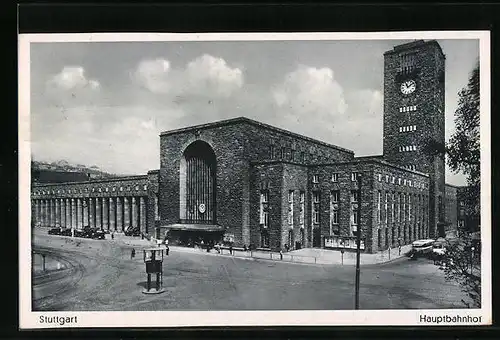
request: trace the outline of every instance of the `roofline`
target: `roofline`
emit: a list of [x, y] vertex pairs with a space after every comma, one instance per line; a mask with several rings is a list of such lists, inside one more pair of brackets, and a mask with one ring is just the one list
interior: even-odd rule
[[161, 171], [158, 169], [153, 169], [155, 170], [150, 170], [146, 173], [149, 174], [159, 173]]
[[351, 161], [337, 162], [324, 163], [314, 164], [303, 164], [287, 161], [274, 160], [272, 161], [251, 161], [250, 164], [253, 165], [265, 165], [282, 164], [295, 165], [302, 166], [308, 168], [312, 168], [320, 166], [330, 166], [356, 164], [365, 163], [379, 164], [390, 167], [395, 168], [404, 172], [407, 172], [417, 174], [417, 175], [429, 178], [428, 174], [417, 171], [407, 169], [391, 163], [385, 161], [381, 161], [376, 159], [360, 160], [356, 160]]
[[311, 167], [320, 166], [337, 165], [354, 164], [365, 163], [380, 164], [382, 165], [391, 167], [402, 171], [416, 174], [421, 176], [428, 177], [430, 176], [428, 174], [413, 170], [410, 170], [400, 166], [381, 160], [373, 159], [359, 160], [355, 158], [353, 161], [342, 162], [326, 163], [325, 163], [310, 165]]
[[384, 55], [387, 55], [395, 53], [402, 51], [406, 49], [410, 49], [421, 46], [428, 45], [433, 44], [431, 45], [436, 45], [441, 53], [441, 54], [445, 60], [446, 56], [443, 51], [439, 43], [435, 39], [429, 40], [426, 41], [422, 39], [419, 39], [414, 41], [407, 43], [399, 45], [392, 47], [394, 48], [385, 52], [384, 51]]
[[332, 148], [354, 155], [354, 151], [331, 144], [318, 140], [293, 132], [264, 123], [245, 117], [230, 118], [232, 119], [221, 120], [209, 123], [202, 124], [166, 131], [160, 133], [160, 137], [194, 130], [205, 129], [215, 127], [231, 125], [241, 123], [247, 123], [256, 126], [264, 128], [298, 138], [311, 142]]
[[447, 183], [445, 183], [445, 186], [453, 187], [458, 189], [460, 188], [464, 188], [468, 186], [460, 186]]
[[95, 179], [90, 179], [86, 181], [61, 182], [59, 183], [33, 183], [33, 187], [52, 186], [64, 185], [75, 184], [73, 185], [82, 184], [89, 184], [107, 182], [116, 182], [126, 180], [143, 179], [147, 179], [147, 175], [133, 175], [131, 176], [115, 177]]

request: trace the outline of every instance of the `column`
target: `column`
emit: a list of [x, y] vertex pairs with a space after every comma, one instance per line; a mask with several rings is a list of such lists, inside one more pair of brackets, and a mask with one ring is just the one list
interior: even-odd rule
[[116, 227], [118, 231], [123, 231], [123, 212], [122, 199], [121, 197], [117, 197], [116, 200]]
[[55, 221], [55, 203], [54, 199], [50, 199], [50, 225], [53, 226], [56, 224]]
[[69, 198], [66, 198], [65, 200], [65, 204], [66, 222], [66, 227], [69, 228], [71, 227], [71, 208], [70, 204], [71, 202]]
[[89, 226], [92, 228], [96, 227], [95, 226], [95, 199], [94, 197], [90, 197], [89, 200]]
[[138, 214], [136, 197], [132, 197], [131, 201], [132, 211], [131, 225], [132, 227], [136, 227], [138, 225], [137, 220]]
[[55, 199], [54, 202], [54, 223], [55, 225], [60, 227], [61, 226], [60, 221], [60, 212], [59, 199]]
[[110, 197], [108, 201], [109, 207], [109, 229], [113, 231], [115, 231], [117, 230], [116, 225], [116, 217], [115, 219], [116, 210], [115, 201], [113, 197]]
[[76, 207], [75, 200], [76, 199], [72, 198], [70, 200], [70, 227], [73, 228], [75, 227], [76, 221]]
[[124, 214], [123, 219], [124, 229], [127, 229], [130, 225], [130, 212], [129, 199], [128, 197], [124, 197], [124, 205], [123, 203]]
[[84, 198], [82, 199], [83, 201], [82, 205], [83, 207], [83, 226], [89, 226], [89, 209], [88, 198]]
[[65, 202], [63, 198], [59, 199], [60, 211], [60, 219], [61, 227], [66, 227], [65, 218], [66, 217], [65, 214], [66, 214], [65, 209]]
[[140, 228], [140, 229], [142, 233], [146, 233], [147, 232], [146, 227], [146, 205], [144, 197], [141, 196], [140, 199], [139, 208]]
[[108, 206], [108, 199], [107, 197], [103, 197], [102, 200], [102, 217], [103, 215], [102, 222], [102, 229], [109, 230], [108, 211], [109, 213]]
[[82, 205], [81, 198], [76, 198], [76, 227], [79, 229], [81, 229], [82, 225], [82, 220], [81, 216], [82, 212]]
[[101, 209], [102, 211], [101, 203], [101, 199], [98, 197], [96, 197], [95, 202], [95, 217], [96, 223], [95, 227], [101, 229], [102, 227], [102, 214]]

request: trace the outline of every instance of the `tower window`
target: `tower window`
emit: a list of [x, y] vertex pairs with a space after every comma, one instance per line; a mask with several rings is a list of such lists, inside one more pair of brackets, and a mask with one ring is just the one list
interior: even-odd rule
[[338, 173], [332, 173], [332, 176], [331, 181], [334, 182], [338, 182]]
[[382, 174], [378, 174], [378, 181], [380, 182], [382, 179]]
[[314, 176], [313, 174], [312, 181], [314, 183], [319, 183], [319, 175], [315, 174]]
[[269, 149], [270, 159], [274, 159], [275, 157], [275, 149], [274, 145], [270, 145]]
[[357, 181], [358, 179], [358, 173], [356, 172], [352, 172], [351, 175], [351, 180], [353, 181]]

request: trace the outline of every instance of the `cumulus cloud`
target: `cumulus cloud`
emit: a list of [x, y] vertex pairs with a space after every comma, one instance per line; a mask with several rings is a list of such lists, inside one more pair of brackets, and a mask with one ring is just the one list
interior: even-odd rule
[[167, 92], [170, 88], [170, 83], [168, 77], [170, 70], [170, 62], [164, 59], [158, 58], [159, 59], [148, 60], [144, 60], [140, 62], [136, 69], [134, 74], [136, 81], [150, 91], [154, 93], [163, 93]]
[[282, 84], [275, 86], [273, 90], [273, 96], [276, 104], [280, 107], [291, 111], [295, 114], [313, 114], [319, 116], [323, 116], [332, 118], [336, 116], [343, 115], [347, 109], [347, 105], [344, 96], [344, 91], [341, 85], [335, 80], [333, 71], [329, 68], [319, 68], [301, 66], [297, 69], [287, 74]]
[[168, 60], [160, 58], [149, 60], [142, 60], [133, 73], [135, 81], [153, 93], [168, 93], [173, 96], [194, 95], [228, 97], [243, 86], [244, 81], [243, 72], [240, 68], [231, 68], [224, 59], [205, 54], [187, 63], [184, 68], [178, 69], [172, 69]]
[[96, 90], [100, 88], [100, 84], [97, 80], [91, 79], [87, 79], [84, 68], [80, 66], [65, 66], [59, 73], [51, 77], [47, 82], [48, 87], [51, 88], [66, 90], [70, 90], [87, 88], [92, 90]]

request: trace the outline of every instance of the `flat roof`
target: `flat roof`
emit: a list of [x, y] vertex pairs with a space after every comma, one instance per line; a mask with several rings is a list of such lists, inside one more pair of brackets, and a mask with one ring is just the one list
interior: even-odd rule
[[321, 145], [336, 149], [345, 152], [350, 153], [354, 155], [354, 151], [331, 144], [318, 140], [296, 133], [254, 120], [250, 119], [246, 117], [239, 117], [207, 123], [176, 129], [165, 131], [160, 133], [160, 137], [174, 134], [186, 132], [194, 130], [206, 129], [216, 127], [246, 123], [262, 128], [285, 134], [292, 137], [298, 138]]
[[433, 45], [437, 46], [443, 57], [446, 58], [446, 57], [439, 43], [435, 40], [430, 40], [426, 41], [422, 40], [416, 40], [411, 42], [395, 46], [392, 49], [385, 52], [384, 55], [395, 53], [414, 48], [427, 45]]
[[105, 178], [93, 179], [91, 179], [84, 181], [62, 182], [58, 183], [33, 183], [33, 186], [39, 187], [46, 186], [52, 186], [67, 185], [71, 184], [75, 185], [84, 184], [89, 184], [105, 182], [112, 182], [132, 180], [145, 179], [147, 179], [147, 175], [133, 175], [129, 176], [121, 176]]

